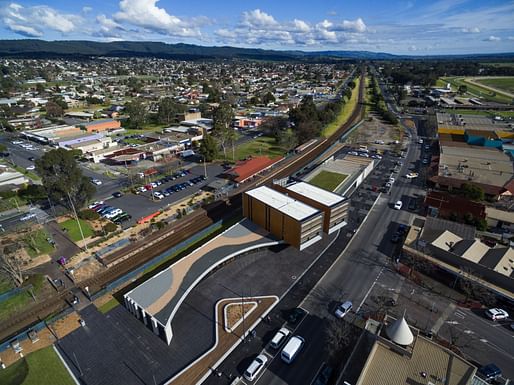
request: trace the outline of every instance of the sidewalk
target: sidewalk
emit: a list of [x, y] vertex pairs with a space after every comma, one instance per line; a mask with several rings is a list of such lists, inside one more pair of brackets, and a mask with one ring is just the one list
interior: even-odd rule
[[17, 214], [29, 211], [30, 207], [27, 205], [23, 205], [25, 206], [20, 206], [19, 208], [15, 208], [3, 211], [0, 212], [0, 219], [6, 219], [17, 215]]

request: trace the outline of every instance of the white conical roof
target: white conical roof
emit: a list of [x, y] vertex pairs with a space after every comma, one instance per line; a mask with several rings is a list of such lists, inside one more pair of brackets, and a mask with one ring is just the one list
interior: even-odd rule
[[387, 327], [386, 332], [390, 339], [394, 342], [399, 345], [406, 346], [410, 345], [413, 341], [414, 337], [404, 317], [400, 317], [402, 318], [398, 319], [393, 323]]

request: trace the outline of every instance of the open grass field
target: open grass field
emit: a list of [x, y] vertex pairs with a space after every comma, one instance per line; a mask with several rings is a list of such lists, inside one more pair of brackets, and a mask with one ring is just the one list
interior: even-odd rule
[[478, 97], [488, 101], [500, 103], [511, 103], [512, 99], [502, 94], [496, 93], [479, 86], [479, 85], [466, 82], [464, 78], [460, 77], [446, 77], [441, 79], [445, 84], [450, 83], [452, 87], [455, 91], [462, 85], [466, 86], [468, 91], [465, 96], [470, 97]]
[[[256, 139], [245, 143], [235, 148], [235, 160], [241, 160], [246, 158], [249, 156], [256, 156], [267, 155], [271, 157], [282, 156], [287, 152], [281, 147], [277, 145], [274, 138], [265, 136], [262, 136]], [[230, 161], [232, 158], [232, 149], [227, 147], [227, 157]], [[220, 158], [223, 158], [223, 154], [224, 153], [220, 152]]]
[[[24, 307], [29, 303], [33, 301], [32, 297], [29, 292], [25, 291], [18, 292], [19, 293], [0, 303], [0, 321], [10, 317], [14, 313], [20, 310]], [[46, 278], [42, 275], [32, 275], [23, 285], [28, 285], [32, 284], [32, 291], [36, 296], [46, 282]], [[12, 288], [12, 286], [4, 290], [4, 291], [8, 290]], [[0, 379], [0, 384], [4, 384], [1, 381], [1, 376]], [[5, 282], [1, 283], [5, 285]]]
[[504, 91], [511, 93], [514, 93], [514, 77], [499, 77], [497, 78], [477, 78], [475, 81], [481, 84], [495, 88]]
[[43, 254], [47, 254], [54, 250], [52, 245], [48, 242], [47, 237], [48, 239], [49, 235], [47, 231], [43, 229], [39, 229], [32, 232], [24, 237], [24, 241], [27, 245], [26, 250], [32, 259]]
[[16, 362], [0, 372], [0, 383], [7, 385], [40, 385], [44, 384], [61, 385], [73, 385], [75, 384], [57, 355], [51, 345], [49, 347], [39, 350], [30, 354], [26, 357]]
[[358, 99], [360, 78], [355, 79], [356, 86], [352, 91], [352, 95], [350, 99], [345, 103], [340, 112], [334, 121], [325, 127], [322, 135], [325, 137], [329, 137], [342, 125], [347, 122], [356, 107]]
[[[70, 219], [66, 221], [61, 223], [60, 224], [61, 228], [65, 230], [70, 239], [76, 242], [81, 241], [82, 237], [76, 219]], [[94, 234], [92, 229], [90, 225], [86, 221], [79, 219], [83, 234], [86, 239]]]
[[347, 175], [333, 172], [326, 171], [322, 171], [317, 174], [314, 178], [309, 181], [310, 184], [314, 185], [329, 191], [334, 191], [347, 177]]

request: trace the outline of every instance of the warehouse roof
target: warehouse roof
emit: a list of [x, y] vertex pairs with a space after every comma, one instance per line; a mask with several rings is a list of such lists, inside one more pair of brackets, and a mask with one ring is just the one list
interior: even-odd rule
[[304, 182], [300, 182], [286, 187], [287, 189], [293, 191], [306, 197], [316, 201], [326, 206], [331, 207], [345, 200], [345, 198], [339, 195], [318, 187]]
[[247, 194], [271, 207], [272, 207], [285, 214], [299, 221], [300, 221], [319, 213], [319, 210], [315, 209], [284, 194], [278, 192], [266, 186], [262, 186], [246, 192]]

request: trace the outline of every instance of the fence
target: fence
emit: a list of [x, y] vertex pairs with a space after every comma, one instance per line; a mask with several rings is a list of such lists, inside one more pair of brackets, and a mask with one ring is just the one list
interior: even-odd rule
[[31, 284], [26, 286], [12, 289], [4, 293], [0, 294], [0, 303], [4, 302], [5, 301], [18, 294], [31, 289], [34, 287]]

